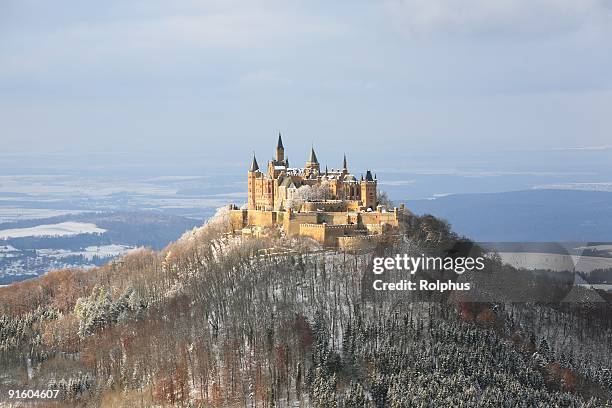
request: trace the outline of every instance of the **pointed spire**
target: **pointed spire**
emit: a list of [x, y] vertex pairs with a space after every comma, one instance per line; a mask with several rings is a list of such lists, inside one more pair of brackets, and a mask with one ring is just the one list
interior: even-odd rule
[[251, 166], [249, 170], [250, 172], [254, 172], [259, 171], [259, 167], [255, 156], [255, 153], [253, 153], [253, 157]]
[[276, 153], [275, 160], [280, 163], [284, 161], [284, 148], [283, 146], [281, 133], [279, 132], [278, 140], [276, 149]]
[[367, 169], [366, 174], [365, 180], [368, 181], [374, 181], [372, 175], [371, 171]]
[[343, 161], [343, 170], [347, 170], [348, 169], [347, 165], [347, 161], [346, 154], [344, 154]]
[[311, 149], [310, 156], [308, 161], [309, 163], [318, 164], [318, 162], [314, 149], [314, 147], [311, 147]]
[[327, 177], [328, 173], [328, 168], [326, 164], [325, 169], [325, 174]]

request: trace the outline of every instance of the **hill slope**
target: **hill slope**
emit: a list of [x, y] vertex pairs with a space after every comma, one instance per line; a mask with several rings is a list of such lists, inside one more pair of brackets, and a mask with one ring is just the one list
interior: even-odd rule
[[[204, 227], [188, 233], [161, 252], [143, 250], [126, 256], [121, 262], [84, 272], [74, 270], [50, 273], [44, 277], [0, 289], [0, 395], [7, 396], [7, 389], [45, 387], [59, 390], [59, 405], [103, 406], [107, 407], [165, 405], [285, 407], [297, 404], [316, 407], [409, 407], [426, 402], [432, 406], [496, 407], [501, 406], [604, 406], [612, 388], [605, 370], [612, 368], [612, 344], [607, 340], [612, 326], [609, 305], [548, 305], [474, 303], [441, 294], [415, 298], [409, 294], [380, 294], [370, 290], [372, 252], [351, 254], [322, 251], [312, 240], [241, 239], [222, 235], [225, 224], [221, 215]], [[431, 217], [405, 219], [405, 238], [395, 247], [378, 247], [377, 254], [436, 252], [458, 241], [445, 224]]]

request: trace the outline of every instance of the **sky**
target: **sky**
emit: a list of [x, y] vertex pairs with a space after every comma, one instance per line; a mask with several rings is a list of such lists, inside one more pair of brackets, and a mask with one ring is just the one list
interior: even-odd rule
[[560, 152], [612, 152], [612, 3], [607, 0], [386, 0], [375, 1], [263, 0], [162, 0], [85, 2], [80, 0], [0, 0], [0, 154], [17, 157], [53, 154], [84, 158], [105, 154], [173, 161], [206, 159], [246, 163], [254, 150], [262, 163], [272, 155], [277, 133], [282, 130], [291, 164], [305, 162], [309, 146], [316, 145], [318, 157], [339, 162], [344, 151], [359, 161], [373, 155], [381, 162], [398, 166], [409, 161], [444, 160], [448, 157], [503, 157], [529, 152], [530, 159]]

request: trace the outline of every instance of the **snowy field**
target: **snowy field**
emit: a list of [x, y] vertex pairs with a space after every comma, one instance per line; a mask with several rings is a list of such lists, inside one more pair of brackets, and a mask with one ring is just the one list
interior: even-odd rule
[[2, 201], [0, 198], [0, 223], [11, 222], [32, 219], [39, 219], [72, 214], [81, 214], [87, 211], [75, 210], [65, 210], [42, 208], [27, 208], [8, 206], [1, 206]]
[[602, 291], [605, 291], [612, 292], [612, 284], [590, 284], [586, 283], [588, 284], [583, 284], [579, 285], [590, 289], [604, 290]]
[[0, 175], [0, 223], [13, 222], [100, 211], [128, 211], [157, 210], [169, 214], [202, 219], [207, 218], [213, 214], [215, 209], [230, 203], [240, 204], [246, 201], [246, 181], [242, 173], [234, 174], [218, 174], [213, 177], [197, 175], [147, 177], [149, 176], [121, 177], [105, 175], [95, 176], [47, 175]]
[[612, 268], [612, 258], [585, 256], [568, 255], [545, 253], [507, 252], [499, 252], [503, 262], [518, 268], [531, 269], [547, 269], [555, 271], [574, 270], [577, 272], [589, 272], [596, 269]]
[[90, 261], [96, 257], [101, 258], [109, 258], [124, 255], [135, 247], [124, 245], [110, 244], [112, 245], [93, 246], [89, 246], [80, 251], [73, 251], [62, 249], [42, 249], [36, 250], [37, 256], [42, 256], [56, 258], [64, 258], [72, 256], [82, 256], [85, 260]]
[[106, 230], [98, 227], [93, 223], [71, 222], [61, 222], [63, 223], [51, 224], [45, 224], [27, 228], [21, 228], [0, 230], [0, 239], [18, 238], [27, 237], [48, 237], [69, 236], [81, 234], [101, 234], [107, 231]]
[[595, 245], [578, 247], [575, 249], [583, 250], [587, 249], [591, 250], [602, 251], [608, 252], [608, 254], [612, 255], [612, 245], [608, 244], [602, 244], [600, 245]]

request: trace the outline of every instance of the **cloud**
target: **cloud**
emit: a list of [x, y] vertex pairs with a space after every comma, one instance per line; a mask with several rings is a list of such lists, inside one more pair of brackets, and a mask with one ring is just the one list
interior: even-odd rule
[[453, 176], [469, 178], [503, 177], [504, 176], [523, 176], [546, 177], [574, 176], [595, 175], [591, 172], [585, 172], [569, 171], [565, 172], [553, 171], [506, 171], [486, 170], [468, 171], [444, 169], [434, 169], [430, 170], [424, 169], [415, 171], [416, 174], [423, 175], [434, 175]]
[[379, 185], [386, 186], [401, 186], [412, 185], [416, 183], [416, 181], [414, 180], [391, 180], [387, 181], [382, 181], [378, 183]]
[[578, 30], [588, 26], [607, 27], [612, 21], [612, 7], [609, 1], [603, 0], [437, 0], [385, 0], [385, 8], [396, 29], [402, 34], [410, 38], [443, 35], [478, 35], [531, 37], [538, 36], [557, 35]]
[[246, 73], [240, 79], [241, 84], [252, 84], [254, 85], [261, 84], [272, 85], [270, 84], [283, 85], [290, 84], [291, 80], [272, 70], [264, 69]]
[[553, 150], [562, 151], [603, 151], [612, 150], [612, 145], [605, 145], [601, 146], [587, 146], [569, 147], [565, 147], [553, 148]]
[[183, 1], [176, 4], [166, 2], [138, 3], [130, 7], [113, 4], [119, 17], [94, 19], [83, 16], [56, 27], [37, 29], [27, 26], [21, 27], [13, 25], [10, 38], [6, 39], [4, 49], [0, 48], [0, 72], [18, 74], [31, 72], [43, 73], [56, 67], [87, 67], [110, 63], [130, 64], [136, 62], [152, 67], [172, 63], [178, 58], [190, 60], [199, 57], [204, 60], [210, 52], [225, 53], [235, 53], [264, 52], [294, 47], [300, 44], [325, 38], [332, 38], [343, 30], [340, 22], [315, 14], [301, 13], [299, 8], [272, 2], [240, 2], [229, 0], [225, 2], [208, 0], [199, 2]]
[[605, 192], [612, 192], [612, 182], [586, 182], [582, 183], [561, 183], [551, 184], [537, 185], [532, 188], [534, 189], [545, 189], [568, 190], [598, 191]]

